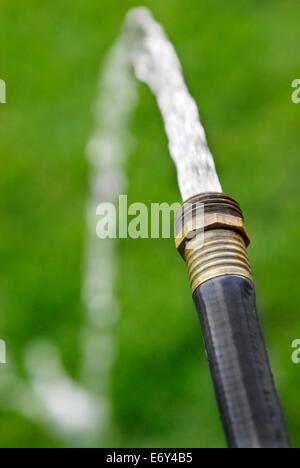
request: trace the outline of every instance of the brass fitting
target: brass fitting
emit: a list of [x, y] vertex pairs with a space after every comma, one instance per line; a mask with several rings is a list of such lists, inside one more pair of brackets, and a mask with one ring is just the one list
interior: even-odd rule
[[230, 275], [242, 276], [252, 280], [251, 270], [246, 249], [250, 243], [250, 239], [244, 224], [244, 218], [239, 204], [228, 195], [221, 193], [204, 193], [189, 199], [182, 204], [176, 215], [176, 237], [175, 241], [176, 247], [187, 264], [190, 281], [193, 293], [202, 283], [217, 276]]

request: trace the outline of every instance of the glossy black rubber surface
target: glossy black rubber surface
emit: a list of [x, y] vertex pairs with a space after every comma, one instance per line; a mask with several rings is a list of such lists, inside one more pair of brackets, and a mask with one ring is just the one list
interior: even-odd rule
[[290, 444], [273, 380], [258, 318], [256, 309], [255, 290], [252, 282], [245, 278], [237, 276], [222, 276], [210, 280], [198, 287], [193, 296], [200, 319], [209, 364], [222, 420], [229, 447], [234, 448], [289, 448]]

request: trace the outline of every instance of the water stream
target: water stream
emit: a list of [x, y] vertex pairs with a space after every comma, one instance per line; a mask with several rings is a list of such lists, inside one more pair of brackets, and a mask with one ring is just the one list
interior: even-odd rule
[[162, 27], [153, 18], [149, 10], [145, 8], [137, 8], [128, 13], [124, 24], [123, 33], [120, 40], [125, 43], [129, 62], [133, 64], [136, 77], [140, 80], [148, 84], [155, 96], [162, 115], [169, 142], [169, 149], [176, 166], [180, 191], [184, 200], [199, 193], [212, 191], [221, 192], [221, 186], [217, 175], [213, 158], [207, 144], [205, 133], [199, 118], [197, 106], [190, 94], [184, 80], [182, 69], [174, 47], [167, 37]]
[[[119, 194], [127, 192], [126, 163], [134, 144], [135, 138], [130, 132], [130, 120], [138, 101], [137, 79], [148, 84], [155, 96], [162, 115], [169, 142], [170, 153], [176, 165], [179, 185], [183, 200], [201, 192], [222, 191], [215, 167], [214, 161], [207, 144], [205, 133], [200, 121], [196, 104], [189, 92], [185, 83], [180, 63], [173, 46], [168, 39], [162, 28], [153, 18], [149, 9], [141, 7], [132, 10], [127, 14], [121, 33], [109, 52], [100, 75], [99, 92], [94, 108], [95, 128], [87, 147], [87, 153], [91, 168], [90, 194], [87, 207], [88, 231], [86, 250], [83, 298], [87, 314], [83, 345], [83, 383], [93, 394], [100, 389], [102, 393], [100, 401], [109, 403], [108, 389], [117, 346], [114, 340], [113, 326], [120, 313], [120, 307], [114, 293], [115, 276], [117, 265], [114, 240], [99, 241], [95, 232], [97, 206], [106, 201], [117, 203]], [[100, 414], [106, 414], [108, 418], [102, 418], [102, 426], [108, 425], [109, 413], [107, 409]], [[105, 358], [98, 359], [99, 354]]]
[[130, 118], [138, 102], [137, 79], [147, 83], [156, 97], [163, 119], [169, 142], [170, 153], [176, 165], [180, 191], [184, 199], [201, 192], [221, 190], [213, 159], [208, 147], [195, 102], [189, 93], [183, 77], [181, 66], [173, 46], [167, 38], [162, 28], [153, 18], [149, 10], [145, 8], [135, 8], [128, 13], [120, 35], [108, 54], [100, 75], [99, 93], [94, 105], [95, 127], [87, 146], [87, 154], [91, 168], [90, 187], [87, 204], [87, 232], [84, 259], [82, 298], [86, 313], [81, 339], [82, 347], [82, 370], [79, 382], [74, 382], [67, 374], [60, 359], [59, 352], [51, 343], [34, 343], [24, 356], [29, 377], [28, 381], [22, 380], [10, 365], [11, 372], [2, 382], [7, 398], [5, 405], [36, 421], [58, 437], [69, 442], [75, 437], [77, 443], [83, 445], [98, 444], [112, 423], [109, 398], [111, 375], [117, 351], [117, 344], [114, 337], [114, 325], [120, 314], [120, 307], [114, 292], [117, 261], [114, 241], [101, 242], [96, 235], [96, 209], [99, 204], [106, 201], [117, 203], [118, 195], [127, 191], [126, 163], [135, 141], [129, 130]]

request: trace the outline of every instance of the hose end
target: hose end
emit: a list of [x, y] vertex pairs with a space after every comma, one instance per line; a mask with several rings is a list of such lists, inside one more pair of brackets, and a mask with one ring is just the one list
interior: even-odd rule
[[249, 235], [244, 224], [243, 214], [239, 205], [231, 196], [221, 193], [204, 193], [191, 198], [183, 203], [176, 214], [176, 237], [175, 241], [176, 247], [187, 264], [191, 287], [193, 292], [203, 283], [215, 277], [227, 275], [238, 275], [252, 280], [252, 276], [246, 248], [250, 243]]

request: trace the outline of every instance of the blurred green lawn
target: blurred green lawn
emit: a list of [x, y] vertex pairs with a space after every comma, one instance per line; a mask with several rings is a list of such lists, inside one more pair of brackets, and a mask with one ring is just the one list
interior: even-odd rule
[[[80, 355], [78, 338], [84, 316], [80, 298], [81, 266], [85, 228], [85, 203], [88, 187], [88, 168], [85, 156], [85, 146], [93, 126], [91, 106], [96, 94], [100, 61], [117, 35], [126, 10], [141, 3], [127, 0], [18, 0], [1, 0], [0, 12], [1, 78], [7, 82], [7, 104], [0, 107], [0, 213], [1, 232], [0, 253], [0, 337], [8, 342], [8, 357], [14, 355], [20, 374], [24, 374], [22, 355], [24, 348], [34, 337], [49, 336], [60, 347], [66, 369], [76, 380]], [[250, 253], [258, 295], [260, 314], [275, 377], [294, 445], [300, 447], [300, 367], [291, 363], [291, 341], [300, 337], [299, 282], [299, 185], [300, 107], [291, 102], [291, 81], [300, 77], [299, 50], [299, 1], [257, 0], [248, 3], [235, 0], [155, 0], [143, 2], [164, 26], [178, 52], [190, 90], [197, 101], [224, 190], [239, 200], [244, 210], [252, 241]], [[225, 444], [208, 371], [197, 318], [193, 308], [184, 266], [174, 248], [172, 240], [123, 240], [118, 242], [119, 281], [116, 288], [123, 312], [115, 330], [119, 351], [110, 392], [114, 410], [115, 430], [105, 436], [109, 447], [221, 447]], [[151, 202], [180, 200], [174, 167], [168, 154], [167, 143], [155, 101], [146, 86], [140, 84], [140, 104], [131, 129], [139, 142], [127, 165], [130, 180], [129, 201]], [[2, 407], [0, 418], [0, 447], [59, 446], [63, 444], [37, 425]]]

